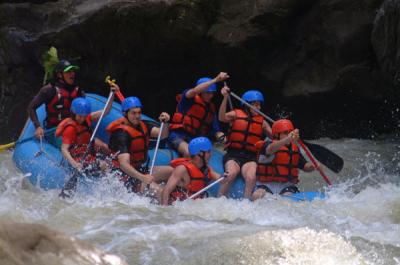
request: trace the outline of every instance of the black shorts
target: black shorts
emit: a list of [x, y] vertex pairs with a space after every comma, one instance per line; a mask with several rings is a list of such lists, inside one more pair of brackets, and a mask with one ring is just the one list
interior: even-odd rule
[[236, 162], [239, 166], [240, 167], [242, 167], [245, 163], [250, 162], [257, 162], [257, 154], [255, 153], [244, 150], [230, 149], [228, 149], [227, 153], [224, 155], [223, 160], [224, 168], [227, 161], [232, 160]]

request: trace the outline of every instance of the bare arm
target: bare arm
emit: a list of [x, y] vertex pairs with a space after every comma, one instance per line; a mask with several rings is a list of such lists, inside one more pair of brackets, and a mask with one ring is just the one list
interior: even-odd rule
[[271, 139], [272, 139], [272, 130], [268, 122], [264, 120], [263, 123], [263, 129], [267, 136]]
[[215, 180], [220, 179], [218, 178], [222, 177], [222, 175], [217, 173], [218, 172], [215, 172], [211, 167], [211, 170], [210, 179]]
[[169, 197], [172, 191], [177, 187], [179, 182], [181, 182], [184, 175], [187, 172], [185, 167], [182, 165], [181, 165], [176, 168], [175, 168], [166, 185], [162, 193], [162, 199], [161, 204], [164, 205], [168, 205], [169, 199]]
[[[164, 112], [162, 112], [159, 117], [160, 122], [164, 122], [163, 130], [161, 136], [162, 139], [167, 138], [169, 134], [169, 126], [168, 121], [170, 120], [170, 116], [168, 113]], [[150, 137], [154, 138], [158, 137], [159, 131], [160, 133], [160, 128], [158, 127], [154, 127], [151, 129], [150, 136]]]
[[[114, 101], [114, 97], [115, 93], [113, 93], [111, 98], [110, 100], [110, 104], [107, 106], [106, 107], [104, 114], [104, 116], [107, 116], [111, 110], [112, 106], [112, 102]], [[103, 110], [99, 110], [91, 113], [92, 120], [95, 121], [99, 119], [101, 115], [102, 111]], [[110, 87], [110, 92], [112, 91], [116, 92], [120, 90], [118, 85], [114, 84], [111, 84]]]
[[293, 130], [288, 136], [280, 140], [274, 142], [268, 145], [268, 146], [266, 149], [266, 154], [270, 155], [276, 152], [283, 146], [296, 141], [299, 139], [299, 134], [298, 129]]
[[229, 78], [229, 76], [227, 73], [223, 72], [221, 72], [213, 79], [207, 82], [202, 83], [198, 85], [194, 88], [188, 90], [185, 95], [186, 95], [186, 98], [192, 98], [201, 93], [205, 91], [210, 86], [218, 82], [223, 81]]
[[124, 154], [119, 154], [117, 158], [118, 158], [118, 162], [120, 163], [120, 167], [122, 171], [128, 175], [141, 181], [146, 184], [148, 184], [152, 182], [153, 181], [153, 177], [150, 175], [145, 175], [141, 173], [133, 167], [131, 166], [130, 161], [130, 154], [128, 153], [122, 153]]
[[82, 165], [74, 160], [71, 155], [69, 151], [70, 144], [64, 144], [64, 142], [61, 146], [61, 151], [64, 158], [68, 161], [71, 166], [79, 170], [82, 169]]

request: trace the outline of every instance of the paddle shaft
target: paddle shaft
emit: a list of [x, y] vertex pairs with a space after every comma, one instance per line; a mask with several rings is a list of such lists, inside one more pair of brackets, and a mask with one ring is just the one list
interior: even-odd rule
[[[230, 110], [233, 110], [233, 105], [232, 100], [229, 94], [228, 97], [228, 101], [230, 108]], [[224, 86], [227, 86], [227, 84], [228, 83], [224, 82]]]
[[202, 193], [206, 191], [218, 183], [222, 181], [225, 177], [226, 176], [222, 176], [215, 181], [202, 189], [189, 197], [188, 199], [192, 199], [196, 197]]
[[159, 129], [159, 133], [157, 139], [156, 146], [154, 152], [152, 161], [150, 169], [149, 174], [152, 175], [154, 167], [155, 162], [157, 157], [158, 150], [160, 142], [163, 129], [164, 125], [164, 121], [163, 123], [162, 121]]
[[[310, 159], [315, 168], [316, 168], [327, 183], [330, 187], [332, 185], [331, 182], [327, 176], [318, 165], [311, 153], [300, 139], [297, 141], [299, 144], [298, 146], [302, 149], [303, 149], [306, 154]], [[233, 92], [230, 92], [230, 93], [233, 97], [237, 99], [242, 103], [247, 106], [266, 119], [271, 122], [276, 122], [271, 118], [269, 117], [265, 114], [252, 105], [247, 102]]]

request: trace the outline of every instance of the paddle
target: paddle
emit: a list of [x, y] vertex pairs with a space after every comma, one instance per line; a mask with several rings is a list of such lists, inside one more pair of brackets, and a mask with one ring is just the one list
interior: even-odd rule
[[[230, 110], [233, 110], [234, 109], [233, 106], [232, 100], [230, 95], [228, 95], [228, 101], [230, 108]], [[224, 86], [227, 86], [227, 84], [228, 83], [224, 82]]]
[[161, 138], [162, 130], [163, 130], [164, 122], [161, 122], [160, 128], [159, 129], [159, 133], [157, 139], [156, 146], [154, 152], [152, 161], [150, 169], [149, 174], [152, 175], [154, 166], [156, 159]]
[[[332, 185], [331, 182], [324, 172], [323, 172], [321, 168], [319, 168], [317, 163], [312, 155], [301, 140], [299, 138], [298, 143], [300, 144], [300, 148], [304, 150], [306, 153], [306, 154], [310, 159], [314, 166], [319, 172], [326, 182], [327, 182], [329, 186]], [[247, 102], [233, 92], [230, 92], [230, 93], [233, 97], [237, 99], [242, 103], [247, 106], [266, 119], [271, 122], [275, 122], [273, 119], [269, 117], [265, 114], [252, 105]]]
[[[344, 162], [342, 158], [335, 153], [328, 149], [320, 145], [311, 143], [308, 142], [303, 140], [303, 142], [313, 154], [320, 162], [326, 166], [331, 170], [336, 173], [338, 173], [342, 170]], [[269, 121], [273, 122], [273, 120], [267, 116], [266, 117]], [[241, 101], [241, 98], [236, 95], [236, 98], [239, 98]], [[231, 92], [232, 96], [233, 96], [234, 92]]]
[[[106, 76], [105, 81], [105, 82], [111, 86], [111, 85], [115, 84], [116, 80], [115, 79], [111, 79], [111, 77], [110, 76]], [[121, 91], [118, 91], [115, 93], [119, 100], [122, 102], [125, 98], [122, 93]]]
[[223, 179], [227, 176], [223, 175], [222, 176], [207, 186], [197, 192], [189, 197], [188, 199], [193, 199], [202, 193], [206, 191], [215, 185], [223, 180]]
[[[111, 91], [104, 107], [101, 113], [99, 120], [98, 120], [94, 130], [90, 139], [88, 145], [84, 154], [81, 161], [85, 161], [85, 159], [89, 153], [91, 147], [94, 143], [95, 136], [101, 122], [103, 118], [105, 111], [110, 103], [112, 104], [111, 100], [115, 92], [116, 91]], [[76, 190], [77, 182], [78, 178], [81, 174], [82, 173], [80, 170], [74, 169], [74, 173], [64, 186], [59, 196], [63, 198], [67, 197], [71, 197], [71, 194], [67, 194], [66, 191], [69, 193]]]
[[[35, 136], [30, 136], [32, 137], [27, 137], [14, 142], [2, 145], [0, 145], [0, 152], [2, 152], [6, 150], [14, 147], [18, 144], [28, 141], [29, 141], [35, 138]], [[49, 129], [44, 132], [45, 135], [48, 135], [52, 133], [56, 130], [55, 126], [54, 128]]]
[[320, 145], [311, 143], [304, 140], [301, 141], [308, 147], [308, 148], [315, 157], [323, 164], [331, 170], [336, 173], [338, 173], [342, 170], [344, 163], [343, 159], [335, 153], [332, 151]]

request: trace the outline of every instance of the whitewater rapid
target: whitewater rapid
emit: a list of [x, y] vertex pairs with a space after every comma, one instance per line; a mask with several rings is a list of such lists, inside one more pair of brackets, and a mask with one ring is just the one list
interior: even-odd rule
[[315, 142], [330, 148], [345, 159], [345, 167], [339, 175], [325, 170], [334, 184], [331, 189], [317, 173], [301, 175], [301, 190], [325, 191], [328, 199], [297, 203], [276, 197], [263, 199], [255, 202], [233, 200], [224, 198], [212, 198], [201, 200], [181, 202], [169, 207], [151, 204], [149, 199], [128, 194], [117, 182], [99, 187], [92, 196], [78, 195], [72, 202], [58, 199], [58, 191], [42, 191], [28, 186], [11, 161], [12, 151], [0, 153], [0, 219], [21, 222], [39, 223], [85, 240], [105, 250], [123, 257], [131, 264], [319, 264], [400, 264], [400, 180], [399, 176], [400, 162], [400, 141], [387, 137], [388, 139], [365, 140], [347, 139], [336, 140], [322, 139]]

